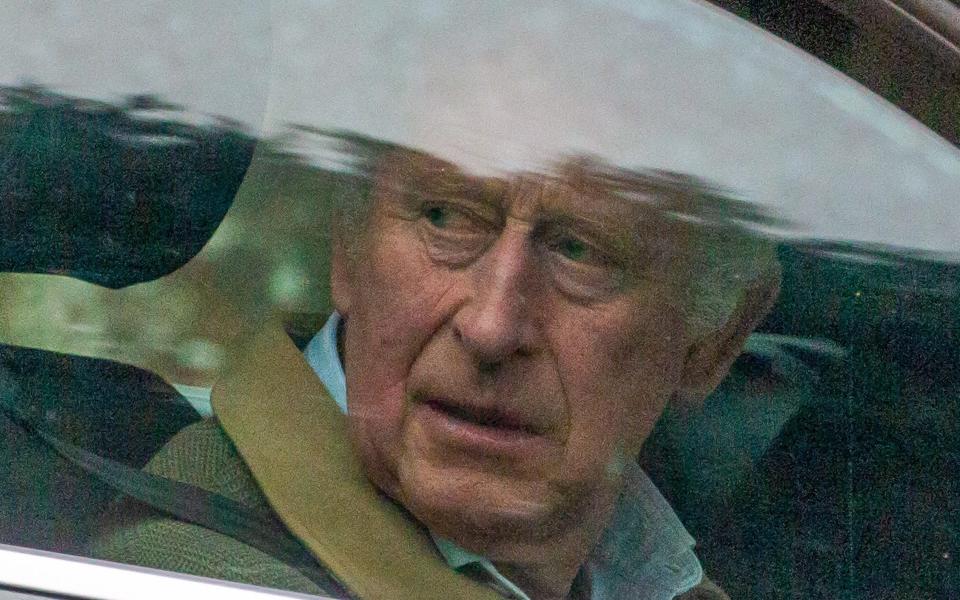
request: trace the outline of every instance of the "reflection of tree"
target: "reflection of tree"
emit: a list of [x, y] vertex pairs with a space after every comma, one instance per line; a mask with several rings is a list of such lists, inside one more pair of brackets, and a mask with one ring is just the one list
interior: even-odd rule
[[[65, 96], [40, 87], [0, 88], [0, 271], [30, 271], [68, 274], [114, 288], [154, 279], [177, 268], [200, 250], [230, 207], [252, 158], [256, 140], [235, 124], [219, 120], [208, 126], [179, 121], [181, 108], [149, 95], [133, 96], [118, 104]], [[8, 276], [0, 278], [1, 340], [129, 361], [161, 370], [187, 347], [197, 348], [197, 331], [211, 313], [203, 306], [216, 306], [216, 291], [204, 288], [202, 278], [176, 280], [145, 295], [136, 288], [114, 292], [78, 282]]]
[[162, 117], [159, 112], [180, 108], [150, 96], [133, 96], [123, 106], [64, 96], [40, 87], [0, 88], [0, 240], [0, 270], [65, 271], [110, 286], [151, 279], [173, 269], [199, 250], [228, 209], [251, 159], [255, 143], [252, 137], [223, 125], [197, 126]]

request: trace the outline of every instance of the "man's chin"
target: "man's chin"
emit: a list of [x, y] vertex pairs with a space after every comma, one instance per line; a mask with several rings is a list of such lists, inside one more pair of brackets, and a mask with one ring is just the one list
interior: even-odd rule
[[490, 474], [463, 468], [438, 468], [414, 464], [409, 468], [399, 468], [399, 488], [402, 504], [435, 535], [452, 540], [468, 550], [487, 554], [491, 546], [499, 546], [504, 543], [530, 544], [548, 538], [559, 529], [560, 500], [545, 483], [506, 478], [502, 473]]

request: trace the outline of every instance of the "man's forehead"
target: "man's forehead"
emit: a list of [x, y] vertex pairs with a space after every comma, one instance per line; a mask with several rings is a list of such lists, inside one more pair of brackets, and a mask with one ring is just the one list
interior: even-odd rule
[[600, 221], [639, 223], [645, 221], [673, 218], [681, 214], [693, 217], [693, 212], [708, 203], [713, 191], [706, 184], [691, 177], [665, 172], [641, 172], [621, 169], [586, 156], [567, 156], [540, 170], [502, 170], [489, 174], [479, 174], [445, 159], [417, 150], [395, 147], [378, 159], [374, 168], [374, 176], [380, 184], [395, 187], [405, 192], [494, 204], [505, 212], [532, 211], [541, 216], [581, 216]]

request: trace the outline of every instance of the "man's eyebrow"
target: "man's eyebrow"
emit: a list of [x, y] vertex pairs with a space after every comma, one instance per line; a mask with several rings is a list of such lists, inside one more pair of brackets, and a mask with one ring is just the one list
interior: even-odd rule
[[[685, 203], [677, 197], [689, 190], [683, 182], [676, 182], [680, 190], [658, 187], [659, 178], [655, 176], [634, 177], [635, 173], [627, 172], [627, 177], [608, 177], [610, 171], [581, 171], [572, 173], [568, 170], [544, 184], [540, 205], [540, 219], [584, 235], [627, 267], [644, 271], [666, 269], [674, 260], [687, 252], [691, 237], [691, 224], [675, 217], [674, 211], [683, 211]], [[619, 170], [614, 175], [623, 175]]]
[[429, 194], [442, 195], [454, 194], [465, 200], [479, 201], [488, 204], [503, 204], [506, 184], [502, 178], [476, 176], [469, 174], [452, 164], [439, 161], [432, 162], [407, 163], [400, 174], [411, 191], [418, 191]]
[[[545, 202], [538, 218], [544, 226], [564, 228], [574, 234], [585, 236], [588, 241], [598, 245], [602, 251], [609, 253], [611, 257], [631, 265], [646, 267], [680, 251], [686, 241], [676, 224], [671, 224], [658, 215], [656, 208], [644, 207], [637, 211], [599, 210], [586, 203], [576, 206], [564, 206], [559, 203]], [[630, 202], [627, 200], [605, 200], [619, 202]]]

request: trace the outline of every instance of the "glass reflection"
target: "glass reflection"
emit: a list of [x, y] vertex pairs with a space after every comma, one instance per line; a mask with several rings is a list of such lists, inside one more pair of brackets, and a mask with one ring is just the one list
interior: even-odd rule
[[[671, 414], [655, 431], [642, 460], [704, 544], [704, 555], [729, 591], [748, 597], [773, 597], [796, 585], [850, 586], [850, 570], [856, 590], [936, 588], [949, 584], [949, 566], [956, 551], [956, 523], [936, 507], [949, 505], [957, 482], [943, 474], [954, 472], [958, 340], [957, 265], [948, 257], [881, 246], [787, 240], [778, 243], [784, 281], [779, 303], [701, 415]], [[328, 226], [335, 213], [378, 195], [393, 195], [408, 208], [455, 227], [431, 242], [441, 261], [469, 260], [443, 253], [448, 245], [460, 251], [485, 242], [487, 228], [503, 221], [497, 199], [513, 186], [536, 180], [559, 199], [581, 205], [593, 218], [586, 232], [561, 221], [543, 229], [544, 246], [589, 265], [558, 274], [575, 289], [597, 292], [622, 281], [622, 271], [676, 259], [683, 244], [662, 246], [666, 231], [676, 230], [675, 240], [688, 241], [692, 233], [739, 240], [749, 250], [776, 242], [762, 231], [787, 226], [768, 212], [687, 174], [631, 171], [583, 158], [562, 161], [550, 172], [477, 176], [427, 153], [354, 134], [313, 135], [312, 142], [337, 159], [335, 168], [323, 168], [298, 155], [288, 137], [258, 141], [258, 157], [231, 211], [202, 252], [185, 267], [161, 279], [114, 291], [60, 277], [3, 276], [3, 340], [9, 344], [110, 359], [147, 367], [179, 383], [209, 384], [217, 378], [235, 329], [284, 313], [292, 327], [309, 333], [329, 307], [327, 282]], [[203, 129], [149, 116], [151, 111], [172, 108], [157, 99], [135, 98], [121, 107], [67, 97], [39, 88], [7, 88], [2, 118], [5, 269], [67, 274], [115, 287], [156, 277], [196, 251], [227, 208], [256, 140], [226, 124]], [[7, 370], [46, 410], [75, 411], [64, 431], [88, 429], [97, 417], [81, 415], [90, 405], [58, 406], [48, 384], [70, 388], [68, 378], [37, 379], [45, 364], [12, 347], [6, 351]], [[895, 566], [922, 563], [933, 575], [920, 581]], [[834, 564], [837, 551], [853, 557], [828, 573], [814, 565]], [[9, 541], [20, 541], [31, 524], [22, 523], [7, 532]], [[135, 463], [148, 456], [130, 444], [123, 460]], [[63, 537], [47, 538], [38, 546], [71, 548]], [[184, 166], [210, 177], [211, 184], [186, 178]], [[120, 387], [129, 392], [163, 384], [138, 381]], [[109, 451], [92, 437], [77, 440], [104, 454]], [[193, 194], [226, 181], [226, 192]], [[151, 188], [163, 191], [166, 204], [150, 200]], [[152, 435], [161, 440], [168, 429], [155, 424]]]
[[[700, 414], [671, 410], [645, 446], [641, 460], [695, 536], [706, 568], [733, 597], [792, 597], [847, 593], [867, 597], [933, 596], [957, 590], [958, 519], [951, 507], [957, 492], [957, 473], [958, 270], [955, 254], [916, 251], [888, 245], [798, 239], [794, 225], [732, 186], [716, 184], [697, 170], [640, 169], [594, 155], [573, 155], [538, 169], [470, 169], [443, 153], [307, 124], [258, 138], [228, 119], [209, 125], [187, 124], [170, 115], [181, 107], [144, 94], [117, 104], [67, 96], [41, 87], [4, 88], [0, 125], [1, 269], [67, 275], [71, 278], [4, 274], [0, 280], [0, 334], [5, 382], [13, 382], [31, 415], [54, 422], [66, 440], [138, 467], [175, 431], [198, 417], [166, 383], [187, 394], [214, 384], [246, 341], [242, 334], [280, 315], [295, 339], [310, 339], [331, 309], [329, 282], [330, 223], [362, 218], [364, 202], [388, 202], [407, 217], [426, 221], [420, 232], [434, 260], [456, 270], [476, 259], [508, 218], [503, 199], [528, 188], [546, 198], [535, 238], [540, 252], [553, 256], [549, 275], [560, 290], [583, 303], [602, 298], [639, 281], [680, 273], [699, 283], [677, 291], [687, 299], [713, 298], [775, 251], [784, 272], [779, 302]], [[11, 438], [23, 456], [2, 508], [11, 515], [0, 539], [80, 553], [112, 491], [73, 482], [59, 505], [35, 475], [52, 469], [25, 439]], [[869, 152], [870, 140], [896, 138], [898, 151], [926, 144], [924, 135], [833, 80], [813, 94], [860, 124], [883, 120], [886, 128], [863, 135], [857, 153], [877, 173]], [[895, 188], [901, 199], [939, 197], [949, 192], [956, 153], [933, 142], [920, 167], [857, 181], [872, 193]], [[836, 155], [799, 148], [769, 159], [788, 184]], [[85, 356], [135, 365], [163, 376], [163, 380], [90, 365]], [[943, 247], [942, 226], [900, 223], [894, 228], [914, 242], [932, 231]], [[677, 160], [705, 160], [702, 146], [687, 142], [669, 147]], [[741, 67], [737, 85], [782, 86]], [[27, 496], [38, 504], [37, 523], [25, 521], [21, 508]], [[765, 120], [753, 118], [742, 129], [765, 132]], [[157, 420], [144, 417], [158, 403], [168, 405]], [[707, 284], [692, 276], [700, 271], [720, 273]], [[837, 197], [824, 194], [816, 197], [821, 209]], [[421, 137], [447, 142], [432, 128]], [[59, 352], [57, 359], [27, 349]]]

